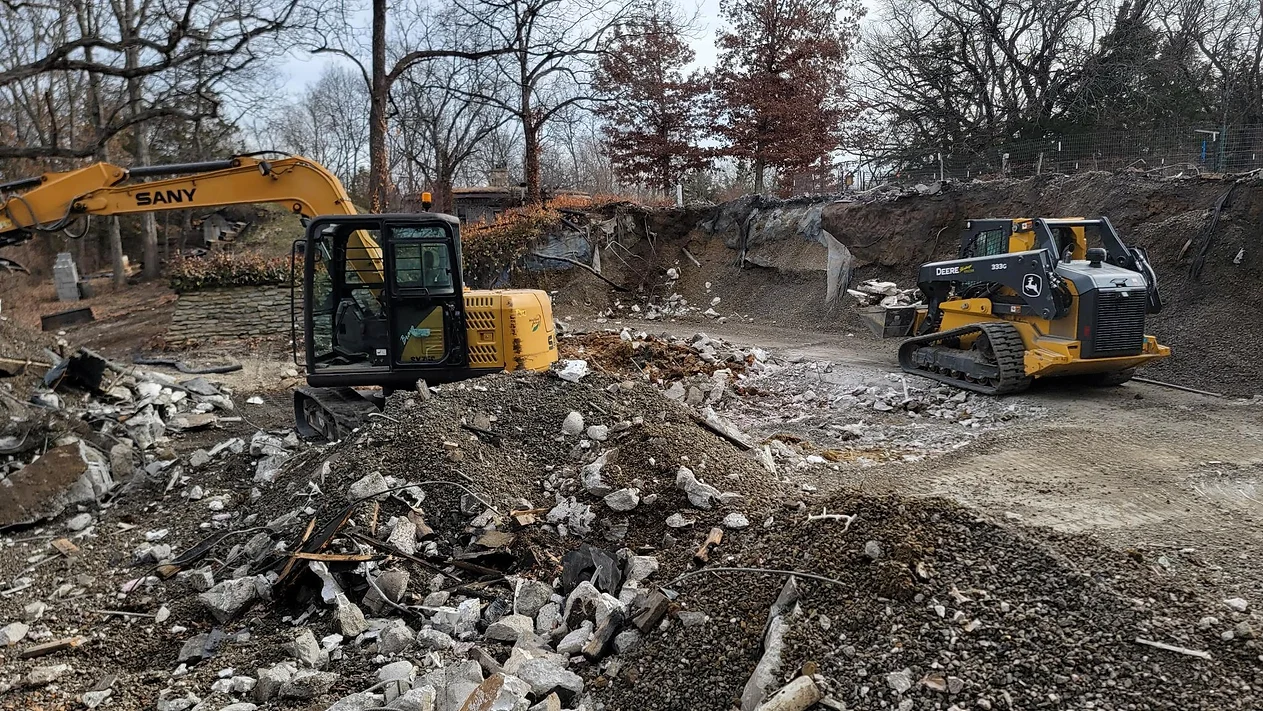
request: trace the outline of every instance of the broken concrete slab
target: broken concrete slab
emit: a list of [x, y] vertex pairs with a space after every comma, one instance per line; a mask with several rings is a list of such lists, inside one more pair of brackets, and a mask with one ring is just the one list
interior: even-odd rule
[[0, 527], [31, 524], [61, 514], [69, 505], [94, 502], [114, 487], [115, 482], [110, 472], [109, 462], [104, 454], [82, 441], [51, 448], [41, 457], [0, 481]]
[[361, 610], [342, 593], [338, 593], [335, 598], [337, 624], [340, 633], [349, 638], [353, 638], [364, 632], [368, 627], [367, 622]]
[[12, 622], [0, 629], [0, 647], [11, 647], [21, 642], [26, 636], [29, 630], [29, 626], [22, 622]]
[[164, 434], [167, 426], [151, 406], [147, 406], [128, 419], [124, 424], [129, 436], [140, 450], [150, 450]]
[[329, 654], [316, 639], [313, 632], [305, 628], [298, 631], [289, 646], [291, 653], [301, 665], [314, 669], [323, 669], [329, 663]]
[[420, 685], [432, 687], [435, 691], [434, 711], [459, 711], [467, 698], [481, 685], [484, 679], [481, 667], [477, 662], [470, 660], [460, 660], [430, 672], [421, 679]]
[[[407, 571], [399, 570], [391, 570], [380, 573], [374, 580], [375, 587], [371, 586], [368, 592], [363, 599], [364, 605], [377, 614], [390, 607], [387, 601], [397, 603], [401, 599], [410, 579], [410, 575]], [[384, 601], [382, 594], [386, 595]]]
[[587, 492], [592, 496], [603, 497], [612, 492], [613, 488], [603, 481], [601, 474], [605, 466], [617, 458], [618, 450], [615, 448], [602, 453], [594, 460], [583, 467], [581, 474], [583, 484]]
[[693, 472], [687, 467], [681, 466], [677, 472], [676, 479], [677, 487], [685, 492], [691, 504], [695, 507], [703, 509], [711, 509], [720, 498], [721, 492], [714, 487], [699, 481]]
[[521, 636], [533, 633], [534, 629], [534, 620], [526, 615], [512, 614], [504, 617], [488, 626], [485, 635], [488, 639], [511, 643], [516, 642]]
[[305, 670], [297, 673], [289, 680], [281, 684], [279, 688], [279, 697], [284, 698], [303, 700], [309, 700], [317, 697], [327, 692], [338, 679], [338, 675], [331, 672], [320, 672], [312, 670]]
[[51, 665], [42, 666], [32, 669], [24, 679], [24, 684], [28, 686], [42, 686], [52, 683], [71, 670], [70, 665], [64, 663]]
[[348, 490], [348, 500], [355, 501], [370, 498], [379, 500], [385, 498], [389, 486], [380, 472], [372, 472], [353, 483]]
[[402, 653], [416, 645], [416, 634], [411, 628], [404, 624], [396, 624], [382, 630], [379, 635], [378, 642], [379, 649], [383, 655], [392, 655]]
[[501, 673], [497, 673], [490, 676], [477, 687], [464, 702], [460, 711], [516, 711], [526, 705], [525, 699], [531, 691], [530, 685], [518, 678]]
[[515, 587], [514, 600], [514, 613], [535, 617], [543, 606], [549, 603], [553, 594], [552, 586], [543, 582], [524, 578], [518, 580]]
[[556, 691], [568, 699], [582, 693], [584, 686], [583, 678], [565, 668], [565, 660], [558, 656], [525, 660], [517, 666], [513, 674], [530, 685], [532, 692], [538, 699]]
[[253, 691], [253, 698], [261, 704], [271, 700], [279, 694], [281, 686], [292, 679], [298, 671], [294, 663], [286, 661], [264, 668], [258, 668], [256, 675], [256, 684]]

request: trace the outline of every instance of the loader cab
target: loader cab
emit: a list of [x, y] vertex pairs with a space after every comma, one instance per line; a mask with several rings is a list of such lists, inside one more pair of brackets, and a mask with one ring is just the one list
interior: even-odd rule
[[460, 271], [459, 225], [455, 217], [434, 213], [413, 214], [330, 216], [317, 218], [308, 224], [303, 251], [303, 316], [308, 384], [314, 387], [379, 386], [388, 389], [413, 386], [419, 378], [435, 384], [461, 378], [467, 369], [463, 284]]
[[1054, 261], [1084, 260], [1088, 244], [1086, 228], [1096, 222], [1073, 218], [1064, 220], [1020, 219], [981, 219], [968, 221], [962, 237], [959, 258], [969, 258], [1046, 249], [1055, 257]]

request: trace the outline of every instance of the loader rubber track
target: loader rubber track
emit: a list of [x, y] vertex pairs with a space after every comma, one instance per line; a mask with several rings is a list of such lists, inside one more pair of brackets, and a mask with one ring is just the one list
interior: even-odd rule
[[[901, 344], [898, 355], [901, 367], [906, 372], [928, 378], [963, 389], [989, 395], [1011, 394], [1027, 390], [1032, 380], [1025, 372], [1025, 345], [1017, 328], [1009, 323], [997, 321], [980, 323], [911, 338]], [[974, 349], [962, 349], [946, 342], [959, 343], [959, 339], [972, 334], [980, 334]]]

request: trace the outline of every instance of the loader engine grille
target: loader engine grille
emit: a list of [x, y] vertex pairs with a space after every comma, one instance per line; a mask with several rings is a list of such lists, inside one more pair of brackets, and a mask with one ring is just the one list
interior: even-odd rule
[[1085, 348], [1084, 357], [1104, 357], [1137, 355], [1143, 352], [1146, 308], [1146, 292], [1142, 289], [1098, 290], [1093, 326], [1087, 339], [1090, 344], [1090, 352]]

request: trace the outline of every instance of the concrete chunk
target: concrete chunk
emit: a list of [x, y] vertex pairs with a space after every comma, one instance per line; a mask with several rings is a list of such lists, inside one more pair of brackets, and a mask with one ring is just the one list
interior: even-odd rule
[[372, 472], [353, 483], [348, 490], [348, 499], [354, 501], [369, 498], [380, 500], [385, 498], [385, 491], [390, 488], [380, 472]]
[[298, 673], [291, 679], [280, 686], [279, 694], [280, 698], [286, 698], [302, 700], [309, 700], [322, 695], [328, 691], [338, 679], [338, 675], [330, 672], [304, 671]]
[[517, 641], [520, 636], [533, 633], [534, 629], [534, 621], [529, 616], [518, 614], [509, 615], [490, 625], [486, 631], [486, 638], [493, 640], [512, 643]]
[[367, 622], [361, 610], [343, 594], [339, 593], [335, 598], [337, 623], [340, 633], [349, 638], [355, 637], [367, 630]]
[[254, 579], [249, 576], [221, 582], [217, 584], [209, 590], [198, 595], [199, 600], [208, 608], [217, 621], [222, 623], [230, 620], [244, 607], [257, 597], [257, 590]]
[[550, 602], [554, 589], [546, 583], [539, 581], [527, 579], [521, 579], [516, 583], [514, 601], [514, 613], [535, 617], [542, 607]]

